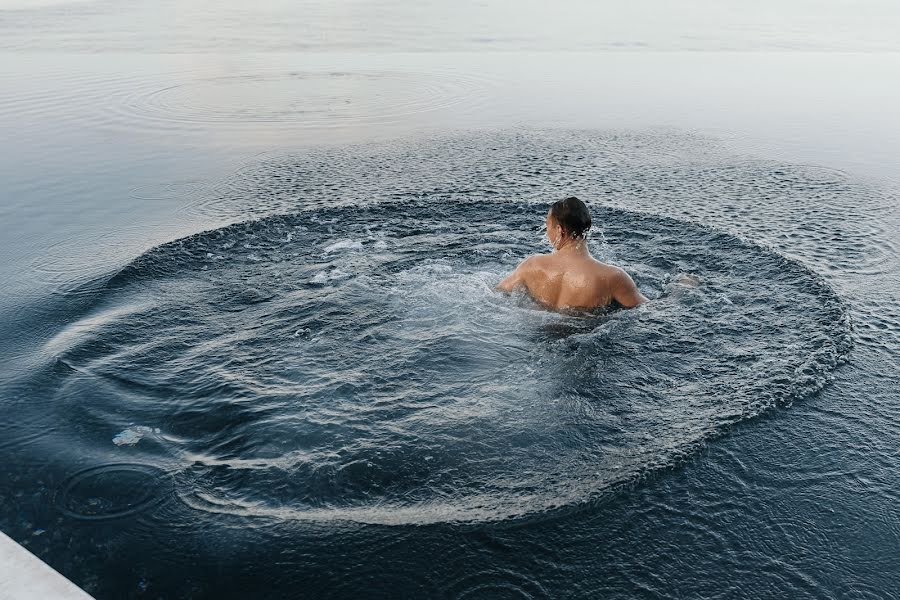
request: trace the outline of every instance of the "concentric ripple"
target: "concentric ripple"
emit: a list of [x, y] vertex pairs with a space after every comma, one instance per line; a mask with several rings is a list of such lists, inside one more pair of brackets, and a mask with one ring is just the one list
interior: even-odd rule
[[275, 72], [193, 79], [156, 89], [139, 90], [123, 103], [123, 115], [129, 119], [149, 119], [161, 123], [200, 124], [288, 122], [305, 127], [337, 126], [359, 122], [382, 122], [405, 118], [420, 112], [441, 110], [467, 100], [480, 85], [476, 78], [450, 73], [425, 73], [394, 71], [362, 71], [356, 70], [306, 71], [288, 70]]
[[[539, 309], [523, 297], [508, 298], [493, 291], [494, 284], [526, 254], [541, 250], [543, 206], [506, 202], [439, 202], [410, 199], [358, 207], [335, 207], [239, 223], [162, 245], [135, 260], [110, 280], [91, 313], [56, 336], [45, 351], [70, 368], [59, 393], [59, 415], [71, 422], [103, 424], [113, 433], [130, 424], [161, 431], [150, 442], [176, 464], [175, 491], [182, 501], [199, 510], [287, 520], [348, 521], [391, 524], [507, 519], [587, 502], [639, 477], [674, 464], [712, 436], [771, 407], [792, 402], [820, 390], [850, 348], [849, 323], [844, 305], [818, 275], [774, 252], [734, 236], [688, 222], [595, 205], [594, 255], [624, 266], [653, 301], [639, 309], [598, 314], [559, 314]], [[679, 273], [693, 273], [702, 283], [697, 289], [676, 283]]]
[[82, 127], [168, 137], [174, 134], [226, 135], [235, 132], [245, 140], [266, 140], [288, 131], [301, 135], [316, 130], [420, 123], [432, 127], [436, 116], [457, 111], [476, 112], [481, 109], [496, 81], [456, 69], [429, 65], [363, 64], [342, 61], [319, 63], [295, 56], [271, 57], [247, 57], [224, 73], [217, 68], [207, 69], [183, 63], [162, 70], [156, 61], [138, 61], [128, 74], [116, 68], [87, 73], [64, 63], [16, 80], [20, 93], [0, 96], [0, 113], [42, 124], [51, 115], [75, 113]]
[[530, 600], [539, 599], [548, 597], [547, 593], [542, 589], [540, 583], [510, 572], [500, 571], [474, 574], [456, 582], [450, 589], [448, 596], [457, 600], [461, 600], [473, 598], [487, 598]]
[[151, 465], [123, 463], [97, 466], [80, 471], [70, 477], [63, 485], [56, 499], [57, 505], [64, 514], [80, 520], [104, 520], [124, 517], [136, 514], [161, 501], [171, 489], [167, 484], [165, 472]]

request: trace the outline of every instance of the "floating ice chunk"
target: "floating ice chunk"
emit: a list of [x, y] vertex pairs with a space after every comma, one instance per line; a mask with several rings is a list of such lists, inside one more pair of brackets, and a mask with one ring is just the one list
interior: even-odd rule
[[145, 426], [133, 426], [126, 429], [114, 436], [112, 440], [114, 444], [118, 446], [127, 445], [132, 446], [136, 444], [144, 437], [151, 434], [160, 432], [160, 430]]
[[362, 242], [358, 240], [341, 240], [324, 247], [324, 253], [330, 253], [341, 250], [357, 250], [362, 248], [363, 246]]

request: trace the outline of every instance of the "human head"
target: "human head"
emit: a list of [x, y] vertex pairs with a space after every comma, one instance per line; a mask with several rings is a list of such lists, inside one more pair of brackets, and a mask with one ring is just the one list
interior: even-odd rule
[[592, 223], [590, 213], [586, 205], [576, 197], [572, 196], [556, 202], [551, 205], [546, 218], [548, 240], [557, 248], [567, 239], [585, 239]]

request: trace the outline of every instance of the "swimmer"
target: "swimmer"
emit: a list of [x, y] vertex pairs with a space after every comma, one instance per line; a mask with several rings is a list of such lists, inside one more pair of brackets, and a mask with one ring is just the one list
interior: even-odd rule
[[528, 257], [508, 276], [495, 288], [506, 293], [523, 286], [537, 302], [553, 309], [574, 309], [591, 310], [608, 306], [614, 303], [627, 308], [635, 307], [647, 301], [628, 274], [620, 268], [600, 262], [590, 255], [587, 242], [587, 234], [591, 226], [591, 217], [587, 206], [574, 196], [553, 203], [546, 216], [547, 237], [554, 248], [551, 254], [539, 254]]

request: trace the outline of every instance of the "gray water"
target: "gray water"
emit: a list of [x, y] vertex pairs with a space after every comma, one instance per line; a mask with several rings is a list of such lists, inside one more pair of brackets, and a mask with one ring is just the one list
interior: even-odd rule
[[[2, 290], [0, 528], [98, 598], [271, 597], [895, 597], [900, 585], [896, 403], [898, 399], [898, 168], [897, 10], [888, 3], [772, 3], [752, 8], [700, 2], [626, 9], [600, 3], [534, 5], [365, 3], [153, 4], [15, 3], [1, 4]], [[588, 201], [595, 215], [591, 253], [628, 270], [652, 301], [636, 310], [557, 314], [491, 289], [524, 255], [547, 250], [541, 226], [548, 202], [573, 193]], [[696, 289], [678, 283], [683, 273], [701, 280]]]

